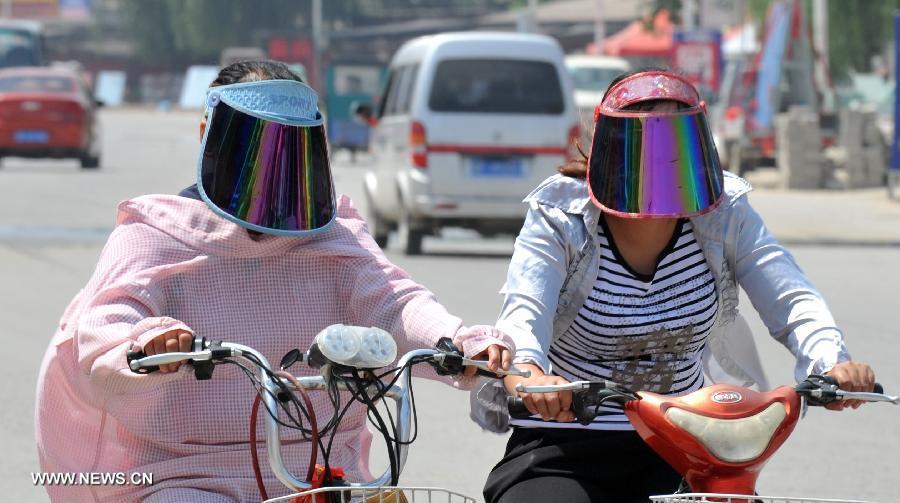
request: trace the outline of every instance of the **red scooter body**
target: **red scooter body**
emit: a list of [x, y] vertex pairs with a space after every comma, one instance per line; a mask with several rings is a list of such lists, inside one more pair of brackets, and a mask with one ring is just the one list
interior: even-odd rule
[[755, 494], [755, 486], [760, 470], [791, 433], [799, 418], [801, 403], [800, 397], [792, 388], [783, 386], [771, 391], [762, 393], [735, 386], [718, 384], [678, 398], [639, 391], [640, 399], [625, 403], [625, 413], [641, 437], [687, 480], [692, 492], [707, 493]]

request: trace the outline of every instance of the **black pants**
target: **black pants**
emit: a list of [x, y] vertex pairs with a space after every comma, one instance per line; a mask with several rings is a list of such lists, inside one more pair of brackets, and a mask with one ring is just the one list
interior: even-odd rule
[[554, 502], [577, 503], [647, 503], [649, 495], [674, 493], [678, 488], [682, 477], [644, 443], [634, 431], [588, 431], [575, 429], [515, 428], [509, 440], [504, 458], [494, 468], [489, 475], [484, 490], [486, 503], [541, 503]]

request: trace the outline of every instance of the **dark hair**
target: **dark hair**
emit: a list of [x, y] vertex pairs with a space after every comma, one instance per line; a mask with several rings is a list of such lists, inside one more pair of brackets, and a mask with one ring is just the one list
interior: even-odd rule
[[299, 82], [303, 82], [302, 78], [288, 68], [288, 66], [282, 62], [270, 60], [246, 60], [233, 63], [225, 67], [220, 70], [217, 77], [212, 83], [213, 86], [226, 85], [238, 83], [266, 80], [294, 80]]
[[[580, 138], [573, 141], [581, 157], [572, 159], [557, 169], [563, 175], [575, 178], [586, 178], [587, 173], [589, 156], [585, 151]], [[608, 94], [610, 89], [623, 80], [634, 75], [646, 72], [659, 71], [671, 71], [665, 68], [652, 66], [648, 66], [634, 70], [621, 73], [612, 80], [604, 93], [601, 101], [605, 100]], [[661, 101], [666, 101], [668, 100], [647, 100], [627, 106], [624, 110], [639, 111], [650, 110]], [[683, 108], [683, 104], [679, 103], [679, 108]]]
[[[236, 62], [222, 68], [211, 85], [215, 86], [267, 80], [292, 80], [303, 83], [303, 79], [293, 71], [283, 62], [271, 60], [246, 60]], [[320, 147], [319, 151], [315, 152], [313, 161], [328, 163], [328, 154], [327, 143], [324, 126], [316, 126], [311, 128], [313, 144]]]

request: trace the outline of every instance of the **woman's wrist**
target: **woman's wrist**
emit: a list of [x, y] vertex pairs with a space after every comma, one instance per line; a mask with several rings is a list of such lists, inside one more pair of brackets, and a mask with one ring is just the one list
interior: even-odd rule
[[520, 369], [530, 371], [531, 375], [527, 378], [519, 376], [506, 376], [503, 380], [507, 393], [514, 396], [516, 395], [515, 387], [519, 382], [536, 377], [543, 376], [544, 373], [541, 367], [535, 364], [529, 363], [516, 363], [515, 366]]

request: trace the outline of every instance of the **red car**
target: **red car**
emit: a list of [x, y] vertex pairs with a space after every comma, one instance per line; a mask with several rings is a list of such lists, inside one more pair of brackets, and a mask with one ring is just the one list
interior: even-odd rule
[[82, 168], [90, 169], [100, 167], [100, 140], [96, 110], [99, 104], [93, 98], [89, 88], [79, 74], [70, 69], [50, 67], [19, 67], [0, 69], [0, 158], [9, 156], [47, 158], [76, 158], [80, 160]]

